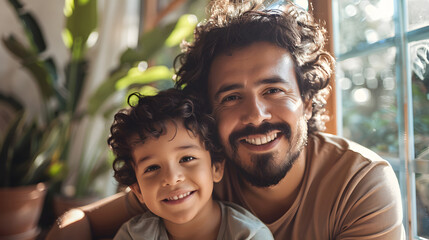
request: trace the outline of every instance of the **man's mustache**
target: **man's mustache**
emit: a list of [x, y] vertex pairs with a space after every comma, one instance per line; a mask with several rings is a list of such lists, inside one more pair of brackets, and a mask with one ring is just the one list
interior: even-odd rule
[[275, 130], [279, 130], [288, 140], [290, 140], [291, 134], [291, 129], [289, 124], [285, 123], [273, 123], [265, 122], [258, 126], [248, 125], [242, 129], [240, 129], [231, 133], [229, 137], [229, 143], [231, 147], [235, 150], [236, 150], [238, 142], [238, 139], [251, 135], [259, 135], [257, 134], [263, 135]]

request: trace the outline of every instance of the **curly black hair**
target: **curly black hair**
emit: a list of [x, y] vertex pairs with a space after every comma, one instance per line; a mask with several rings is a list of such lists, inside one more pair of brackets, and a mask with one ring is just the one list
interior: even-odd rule
[[176, 86], [191, 94], [198, 95], [209, 107], [207, 84], [211, 64], [218, 55], [248, 46], [257, 42], [268, 42], [287, 50], [294, 61], [296, 75], [303, 102], [312, 101], [312, 116], [308, 123], [308, 132], [311, 133], [325, 130], [325, 120], [329, 119], [325, 111], [326, 99], [329, 94], [329, 81], [333, 72], [334, 59], [328, 52], [324, 50], [326, 30], [314, 19], [310, 13], [291, 3], [287, 5], [286, 10], [256, 10], [258, 5], [251, 5], [249, 11], [242, 11], [242, 9], [234, 9], [233, 3], [217, 0], [211, 7], [211, 15], [209, 19], [197, 26], [194, 35], [195, 41], [184, 45], [184, 51], [173, 60], [176, 68]]
[[[184, 127], [200, 139], [206, 150], [210, 152], [212, 162], [221, 161], [223, 160], [221, 149], [218, 144], [215, 121], [192, 96], [187, 96], [181, 90], [175, 89], [170, 89], [159, 92], [156, 96], [143, 96], [138, 93], [131, 94], [128, 98], [128, 102], [129, 108], [123, 109], [114, 115], [114, 121], [110, 129], [111, 134], [107, 141], [115, 155], [115, 159], [113, 163], [114, 175], [115, 179], [121, 184], [129, 186], [137, 182], [135, 174], [134, 167], [135, 163], [132, 156], [133, 145], [132, 140], [137, 136], [142, 144], [148, 138], [157, 138], [166, 133], [166, 123], [170, 121], [177, 123], [183, 122]], [[135, 98], [139, 99], [136, 105], [130, 103]]]

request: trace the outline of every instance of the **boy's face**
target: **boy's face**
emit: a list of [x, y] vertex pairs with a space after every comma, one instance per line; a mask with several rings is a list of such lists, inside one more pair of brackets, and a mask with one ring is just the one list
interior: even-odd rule
[[135, 171], [138, 182], [130, 187], [142, 203], [145, 203], [148, 208], [155, 214], [167, 221], [179, 224], [188, 222], [204, 210], [204, 208], [211, 200], [213, 186], [213, 182], [219, 182], [223, 175], [223, 164], [219, 163], [212, 164], [209, 152], [204, 147], [199, 138], [195, 136], [184, 128], [182, 122], [168, 122], [166, 125], [166, 134], [162, 135], [157, 139], [153, 138], [148, 138], [143, 144], [139, 144], [134, 147], [133, 158], [136, 164]]

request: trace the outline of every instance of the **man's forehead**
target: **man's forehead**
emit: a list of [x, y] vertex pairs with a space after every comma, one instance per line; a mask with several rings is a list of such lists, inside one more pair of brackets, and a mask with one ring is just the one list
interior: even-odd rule
[[273, 44], [263, 42], [259, 42], [246, 47], [233, 50], [218, 55], [212, 62], [208, 77], [208, 89], [212, 97], [213, 92], [218, 90], [226, 85], [237, 84], [244, 84], [244, 83], [248, 77], [252, 78], [260, 75], [262, 81], [262, 78], [274, 78], [286, 74], [294, 73], [294, 62], [288, 51]]

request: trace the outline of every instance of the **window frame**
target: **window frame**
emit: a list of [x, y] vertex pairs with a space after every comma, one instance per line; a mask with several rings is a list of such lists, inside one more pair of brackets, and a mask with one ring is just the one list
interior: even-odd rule
[[[326, 49], [336, 58], [337, 62], [351, 58], [366, 55], [372, 52], [386, 49], [391, 47], [395, 47], [397, 51], [395, 72], [396, 71], [398, 118], [398, 133], [399, 149], [399, 158], [395, 159], [387, 159], [391, 164], [394, 170], [400, 173], [398, 179], [400, 186], [403, 205], [403, 222], [406, 233], [408, 239], [426, 239], [417, 235], [417, 220], [415, 178], [415, 173], [422, 173], [429, 174], [429, 161], [421, 159], [415, 158], [414, 145], [413, 106], [411, 82], [411, 75], [409, 57], [409, 43], [429, 39], [429, 26], [422, 27], [411, 31], [407, 31], [407, 0], [394, 0], [394, 16], [395, 32], [393, 37], [387, 38], [371, 44], [361, 45], [357, 48], [345, 53], [340, 54], [338, 41], [336, 37], [339, 32], [338, 25], [332, 24], [339, 19], [338, 12], [339, 14], [338, 0], [309, 0], [309, 4], [313, 5], [313, 13], [316, 18], [326, 23], [325, 27], [327, 28], [329, 42]], [[327, 125], [327, 132], [342, 136], [342, 125], [341, 88], [335, 88], [335, 77], [331, 82], [332, 94], [328, 102], [328, 113], [336, 113], [331, 115], [331, 120]]]

